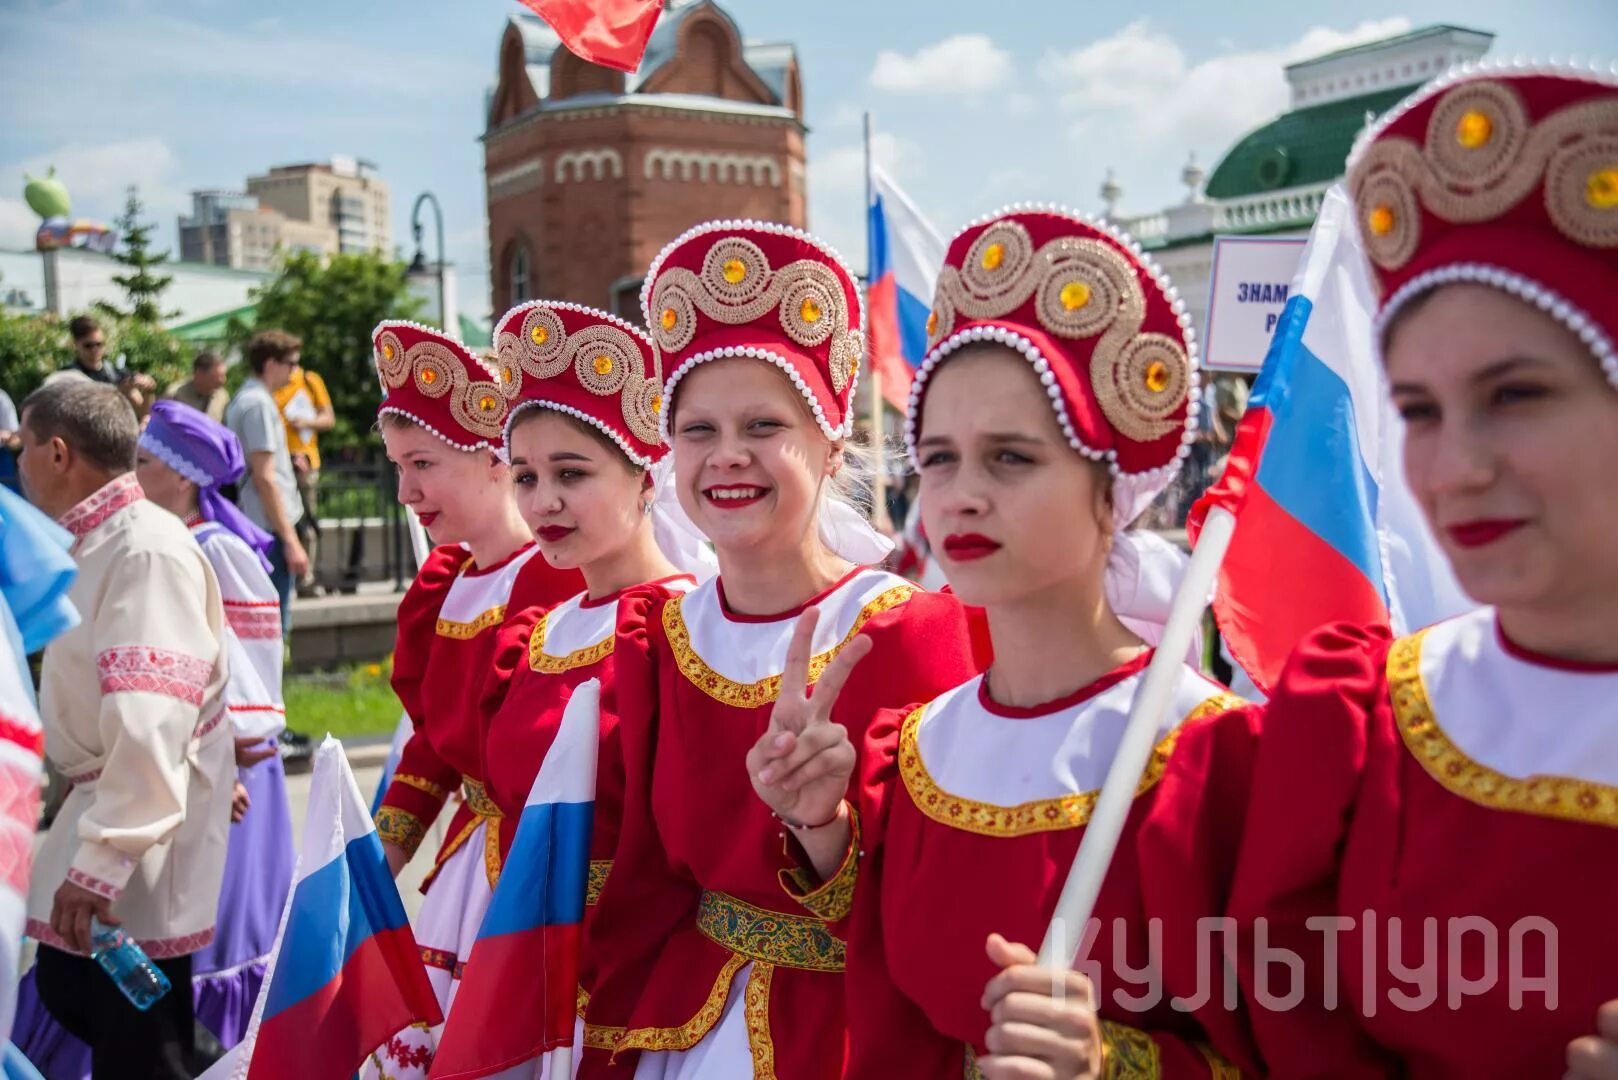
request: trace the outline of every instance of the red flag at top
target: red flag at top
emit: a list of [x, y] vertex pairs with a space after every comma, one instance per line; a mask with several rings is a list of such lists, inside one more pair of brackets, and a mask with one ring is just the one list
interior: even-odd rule
[[631, 73], [638, 68], [663, 6], [662, 0], [520, 0], [523, 4], [542, 18], [554, 29], [571, 52], [590, 62]]

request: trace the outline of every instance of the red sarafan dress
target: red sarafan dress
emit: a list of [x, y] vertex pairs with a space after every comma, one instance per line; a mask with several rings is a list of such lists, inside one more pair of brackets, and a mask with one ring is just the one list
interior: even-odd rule
[[1618, 930], [1618, 666], [1581, 666], [1527, 653], [1503, 638], [1492, 609], [1481, 609], [1395, 641], [1384, 629], [1324, 628], [1299, 647], [1266, 709], [1231, 908], [1247, 935], [1255, 919], [1267, 919], [1269, 945], [1291, 949], [1306, 961], [1307, 989], [1299, 1002], [1285, 1001], [1290, 975], [1278, 964], [1266, 972], [1268, 994], [1260, 996], [1253, 949], [1240, 951], [1243, 987], [1260, 1053], [1272, 1077], [1405, 1075], [1415, 1080], [1562, 1075], [1567, 1042], [1593, 1032], [1598, 1007], [1618, 995]]
[[[848, 932], [849, 1078], [974, 1076], [991, 1020], [981, 1003], [985, 987], [998, 971], [984, 951], [992, 931], [1035, 947], [1042, 941], [1120, 739], [1150, 654], [1143, 654], [1065, 698], [1027, 709], [999, 705], [990, 696], [986, 677], [974, 678], [925, 704], [884, 713], [872, 727], [856, 794], [856, 835], [849, 859], [823, 884], [801, 871], [790, 872], [789, 889], [810, 909]], [[1224, 1077], [1235, 1070], [1208, 1046], [1192, 1018], [1171, 1009], [1165, 996], [1148, 1002], [1146, 968], [1158, 961], [1149, 934], [1134, 838], [1183, 729], [1240, 704], [1219, 685], [1184, 666], [1093, 917], [1099, 922], [1079, 964], [1096, 984], [1110, 1076]]]
[[[844, 1066], [844, 943], [819, 920], [808, 916], [780, 889], [782, 828], [751, 788], [744, 758], [767, 727], [799, 608], [768, 617], [739, 616], [727, 607], [719, 578], [684, 595], [651, 601], [637, 623], [623, 617], [615, 650], [613, 689], [625, 770], [623, 826], [612, 871], [600, 898], [592, 940], [597, 985], [587, 1006], [586, 1052], [580, 1075], [617, 1076], [639, 1075], [774, 1076], [787, 1080], [840, 1077]], [[926, 593], [888, 573], [857, 569], [808, 604], [820, 608], [811, 671], [815, 678], [854, 634], [865, 633], [874, 643], [840, 694], [834, 715], [858, 741], [880, 709], [933, 694], [974, 671], [964, 610], [953, 597]]]
[[[561, 602], [583, 587], [578, 572], [554, 570], [530, 541], [494, 564], [479, 567], [465, 548], [447, 544], [431, 551], [399, 608], [392, 683], [414, 727], [375, 819], [380, 838], [413, 854], [451, 792], [460, 787], [463, 797], [423, 888], [429, 894], [414, 922], [414, 934], [443, 1012], [447, 1017], [499, 871], [501, 819], [484, 787], [480, 701], [499, 698], [487, 684], [503, 685], [510, 673], [493, 669], [496, 634], [508, 615]], [[400, 416], [455, 450], [471, 454], [492, 454], [499, 444], [508, 405], [496, 375], [458, 341], [428, 327], [389, 320], [373, 330], [374, 357], [383, 395], [378, 417]], [[412, 1026], [382, 1044], [364, 1065], [361, 1075], [392, 1080], [426, 1076], [433, 1056], [437, 1033]]]
[[[547, 611], [536, 611], [529, 620], [516, 620], [501, 630], [495, 668], [512, 672], [508, 683], [495, 689], [500, 698], [486, 709], [485, 766], [488, 793], [505, 820], [515, 822], [521, 815], [540, 768], [557, 735], [568, 702], [579, 686], [592, 679], [601, 681], [604, 701], [612, 701], [614, 647], [618, 636], [620, 606], [634, 623], [643, 622], [646, 607], [658, 600], [685, 592], [695, 584], [694, 578], [682, 575], [640, 585], [592, 601], [582, 593]], [[597, 901], [610, 871], [622, 817], [624, 772], [615, 714], [602, 709], [585, 917], [586, 941]], [[580, 988], [587, 993], [592, 983], [589, 949], [585, 947]], [[501, 829], [499, 842], [502, 858], [509, 852], [516, 829]]]

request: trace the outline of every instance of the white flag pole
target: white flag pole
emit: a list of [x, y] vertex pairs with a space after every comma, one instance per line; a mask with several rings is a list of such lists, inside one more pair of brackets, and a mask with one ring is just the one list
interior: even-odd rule
[[1173, 602], [1164, 632], [1134, 699], [1127, 726], [1085, 830], [1078, 853], [1068, 875], [1038, 955], [1040, 966], [1070, 968], [1091, 915], [1162, 723], [1170, 705], [1176, 682], [1235, 528], [1235, 517], [1217, 506], [1208, 513], [1183, 580]]

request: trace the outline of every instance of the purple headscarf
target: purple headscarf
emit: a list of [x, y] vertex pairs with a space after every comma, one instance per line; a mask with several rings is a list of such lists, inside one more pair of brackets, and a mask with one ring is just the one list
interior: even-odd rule
[[232, 431], [190, 406], [171, 400], [160, 400], [153, 405], [148, 423], [140, 436], [139, 445], [198, 487], [200, 511], [203, 518], [217, 523], [255, 549], [267, 572], [270, 568], [268, 552], [274, 541], [272, 536], [251, 521], [217, 490], [221, 484], [235, 482], [243, 475], [245, 464], [239, 440]]

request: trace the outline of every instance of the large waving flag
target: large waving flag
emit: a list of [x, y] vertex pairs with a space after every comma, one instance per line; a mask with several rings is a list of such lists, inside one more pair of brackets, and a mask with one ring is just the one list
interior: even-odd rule
[[663, 0], [520, 0], [524, 5], [550, 24], [571, 52], [590, 62], [631, 73], [639, 66], [663, 6]]
[[[593, 679], [577, 687], [567, 706], [556, 738], [544, 758], [517, 826], [510, 853], [467, 962], [462, 981], [429, 1073], [436, 1080], [464, 1080], [487, 1076], [535, 1059], [551, 1049], [571, 1045], [574, 1033], [599, 734], [600, 683]], [[572, 1075], [552, 1064], [552, 1076]]]
[[945, 242], [886, 173], [873, 164], [870, 178], [871, 204], [868, 209], [867, 338], [871, 365], [879, 373], [882, 396], [900, 411], [906, 408], [912, 377], [927, 353], [927, 324], [937, 276], [945, 258]]
[[443, 1020], [377, 834], [339, 742], [328, 736], [317, 750], [294, 887], [287, 901], [281, 931], [245, 1040], [204, 1076], [242, 1080], [349, 1080], [371, 1052], [399, 1030], [414, 1023], [437, 1024]]
[[1237, 526], [1219, 575], [1214, 611], [1231, 655], [1262, 690], [1270, 690], [1294, 644], [1315, 628], [1333, 621], [1389, 622], [1399, 634], [1473, 607], [1461, 591], [1403, 479], [1400, 453], [1404, 427], [1391, 405], [1372, 331], [1375, 303], [1350, 200], [1339, 185], [1325, 198], [1222, 476], [1195, 507], [1188, 524], [1194, 539], [1209, 506], [1220, 505], [1236, 516]]

